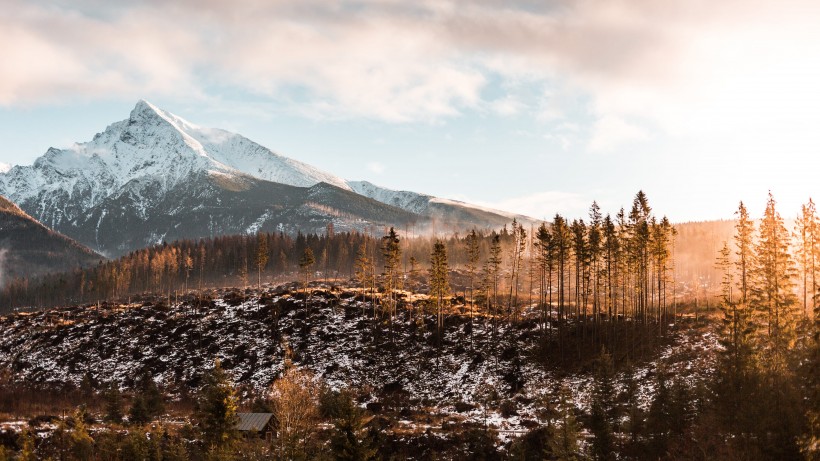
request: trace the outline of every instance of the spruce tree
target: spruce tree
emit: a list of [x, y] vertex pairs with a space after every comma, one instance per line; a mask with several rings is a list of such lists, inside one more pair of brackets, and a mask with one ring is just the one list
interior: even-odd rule
[[267, 265], [269, 258], [269, 252], [267, 235], [261, 232], [257, 234], [257, 248], [255, 260], [258, 278], [258, 287], [261, 291], [261, 275]]
[[747, 307], [749, 295], [749, 273], [751, 269], [753, 260], [753, 241], [754, 225], [745, 206], [741, 200], [736, 214], [737, 220], [735, 227], [735, 243], [737, 259], [735, 263], [739, 278], [740, 297], [739, 302], [743, 308]]
[[[815, 204], [810, 197], [809, 202], [801, 206], [801, 212], [796, 221], [795, 230], [795, 237], [797, 245], [796, 255], [799, 260], [802, 290], [801, 289], [804, 318], [808, 318], [815, 305], [814, 299], [817, 292], [817, 259], [820, 242], [818, 242], [818, 221]], [[811, 306], [809, 303], [811, 298]]]
[[474, 301], [474, 283], [480, 257], [480, 252], [479, 239], [475, 229], [472, 229], [465, 239], [467, 258], [466, 270], [469, 278], [470, 290], [470, 295], [469, 299], [470, 309], [471, 343], [472, 345], [472, 330]]
[[370, 446], [369, 439], [364, 432], [364, 421], [362, 411], [354, 402], [349, 392], [343, 391], [338, 396], [333, 423], [334, 427], [330, 442], [334, 459], [341, 461], [364, 461], [374, 458], [377, 451]]
[[382, 237], [382, 253], [384, 264], [384, 276], [385, 290], [388, 296], [388, 308], [391, 321], [391, 325], [395, 312], [395, 307], [394, 290], [398, 288], [399, 272], [401, 261], [401, 250], [400, 241], [393, 227], [391, 227], [387, 235]]
[[502, 250], [500, 240], [500, 235], [494, 232], [492, 233], [491, 242], [488, 261], [487, 260], [486, 270], [488, 281], [488, 294], [487, 298], [488, 312], [493, 317], [493, 336], [495, 336], [497, 325], [498, 310], [496, 306], [498, 298], [498, 282], [502, 260], [501, 255]]
[[112, 383], [106, 391], [105, 396], [105, 412], [104, 421], [112, 423], [121, 423], [123, 419], [122, 396], [120, 391], [117, 385]]
[[776, 209], [776, 202], [770, 192], [766, 207], [760, 226], [758, 241], [755, 247], [754, 265], [751, 272], [752, 282], [750, 293], [750, 304], [759, 315], [757, 320], [763, 324], [762, 361], [773, 377], [780, 377], [787, 370], [786, 361], [788, 351], [793, 347], [795, 339], [795, 316], [796, 300], [794, 286], [795, 267], [789, 249], [789, 234], [785, 228], [783, 220]]
[[615, 425], [617, 421], [617, 408], [615, 402], [614, 370], [611, 356], [603, 349], [595, 364], [594, 381], [591, 402], [590, 428], [593, 436], [592, 445], [592, 453], [595, 460], [615, 460]]
[[148, 411], [145, 398], [141, 393], [136, 393], [133, 398], [129, 412], [129, 423], [135, 425], [142, 425], [146, 424], [152, 420], [151, 416]]
[[373, 298], [372, 285], [374, 281], [372, 274], [373, 270], [373, 263], [368, 254], [366, 244], [362, 243], [358, 250], [354, 265], [354, 279], [361, 285], [364, 290], [370, 289], [371, 299]]
[[303, 275], [304, 297], [304, 305], [305, 309], [307, 308], [308, 288], [311, 270], [315, 262], [314, 254], [310, 247], [305, 247], [303, 254], [299, 262], [300, 271]]
[[237, 436], [236, 427], [238, 422], [237, 409], [237, 398], [233, 387], [228, 377], [217, 360], [211, 370], [207, 371], [204, 377], [204, 383], [201, 389], [196, 404], [195, 412], [205, 445], [210, 448], [230, 445]]
[[748, 310], [741, 299], [737, 299], [733, 296], [734, 282], [734, 264], [731, 259], [731, 250], [725, 241], [717, 259], [716, 267], [721, 273], [721, 298], [720, 307], [722, 314], [719, 341], [724, 348], [718, 352], [719, 364], [716, 371], [714, 391], [717, 405], [721, 410], [720, 414], [727, 418], [726, 423], [730, 429], [738, 428], [738, 418], [742, 418], [749, 401], [751, 400], [752, 384], [749, 373], [752, 359], [751, 335], [753, 330]]
[[552, 279], [555, 263], [555, 248], [553, 235], [547, 227], [546, 223], [542, 223], [539, 227], [536, 236], [536, 243], [538, 250], [538, 261], [540, 273], [539, 292], [539, 302], [541, 306], [541, 327], [546, 342], [546, 324], [551, 321], [552, 295]]
[[562, 387], [559, 392], [558, 419], [557, 424], [553, 426], [552, 436], [550, 440], [549, 448], [552, 455], [560, 460], [574, 461], [582, 459], [578, 444], [580, 437], [580, 429], [574, 414], [574, 404], [572, 401], [571, 394], [568, 388]]
[[437, 240], [434, 244], [430, 259], [431, 266], [429, 272], [430, 296], [435, 299], [437, 312], [437, 329], [439, 341], [440, 341], [443, 327], [443, 315], [442, 311], [445, 301], [445, 297], [449, 295], [450, 291], [449, 280], [449, 271], [446, 248], [442, 241]]

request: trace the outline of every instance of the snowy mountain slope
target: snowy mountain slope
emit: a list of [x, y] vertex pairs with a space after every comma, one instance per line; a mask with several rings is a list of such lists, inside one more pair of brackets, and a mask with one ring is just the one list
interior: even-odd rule
[[493, 226], [501, 226], [515, 219], [520, 223], [529, 224], [538, 223], [532, 218], [503, 211], [479, 206], [455, 200], [446, 199], [410, 191], [398, 191], [378, 186], [366, 181], [348, 181], [347, 183], [353, 191], [370, 198], [408, 211], [426, 216], [439, 223], [466, 222], [478, 227]]
[[106, 255], [115, 256], [143, 246], [174, 238], [191, 238], [264, 229], [311, 232], [323, 229], [332, 221], [338, 230], [412, 223], [438, 231], [460, 230], [469, 227], [498, 227], [510, 221], [512, 215], [417, 193], [392, 191], [362, 182], [348, 182], [339, 177], [298, 161], [284, 157], [240, 135], [218, 129], [202, 128], [141, 99], [126, 119], [110, 125], [90, 141], [62, 149], [51, 148], [31, 166], [16, 166], [0, 174], [0, 192], [44, 224]]
[[[184, 184], [180, 184], [160, 196], [152, 194], [153, 189], [150, 184], [128, 184], [133, 186], [121, 194], [107, 198], [73, 222], [70, 228], [76, 234], [76, 238], [109, 255], [120, 255], [132, 250], [168, 241], [247, 233], [283, 231], [290, 234], [300, 231], [308, 233], [322, 233], [331, 222], [338, 231], [361, 230], [368, 225], [391, 223], [401, 224], [413, 222], [417, 219], [416, 215], [366, 198], [329, 184], [321, 183], [309, 188], [292, 186], [243, 176], [203, 173], [192, 177]], [[153, 205], [144, 209], [141, 204], [149, 200]]]
[[347, 184], [354, 192], [372, 199], [404, 209], [411, 212], [420, 214], [427, 211], [430, 201], [434, 197], [424, 194], [408, 191], [398, 191], [377, 186], [367, 181], [348, 181]]
[[49, 213], [56, 201], [69, 199], [84, 209], [94, 206], [118, 191], [131, 181], [151, 182], [160, 192], [169, 190], [184, 181], [192, 174], [207, 171], [214, 171], [226, 174], [246, 174], [257, 178], [294, 186], [308, 187], [323, 181], [348, 190], [344, 180], [303, 163], [279, 155], [239, 135], [221, 130], [201, 128], [179, 117], [160, 109], [145, 101], [139, 101], [127, 119], [110, 125], [90, 142], [77, 144], [66, 149], [51, 148], [31, 166], [17, 166], [0, 176], [0, 191], [17, 203], [28, 204], [47, 224], [54, 226], [64, 219], [74, 219], [79, 215], [76, 210], [67, 209], [59, 213]]

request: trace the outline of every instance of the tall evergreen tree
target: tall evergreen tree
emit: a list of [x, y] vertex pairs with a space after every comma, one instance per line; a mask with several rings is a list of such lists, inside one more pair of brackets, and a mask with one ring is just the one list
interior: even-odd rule
[[[808, 318], [815, 305], [815, 296], [817, 292], [817, 258], [820, 251], [820, 242], [818, 242], [818, 221], [815, 204], [810, 197], [809, 202], [801, 206], [801, 212], [796, 221], [795, 230], [795, 237], [797, 245], [796, 252], [800, 267], [803, 311], [804, 317]], [[808, 304], [811, 297], [811, 305]]]
[[375, 457], [376, 450], [371, 447], [369, 438], [364, 430], [364, 420], [362, 411], [355, 403], [349, 393], [342, 391], [339, 396], [338, 403], [333, 421], [334, 429], [330, 442], [334, 459], [338, 461], [366, 461]]
[[592, 312], [595, 328], [598, 325], [600, 312], [599, 293], [601, 274], [600, 265], [603, 253], [603, 237], [602, 233], [603, 219], [599, 205], [594, 200], [589, 210], [590, 223], [588, 229], [588, 254], [590, 270], [591, 284], [589, 288], [592, 298]]
[[593, 436], [592, 445], [592, 453], [595, 460], [615, 460], [615, 426], [617, 419], [617, 408], [615, 402], [616, 395], [614, 381], [614, 369], [611, 356], [603, 349], [595, 364], [594, 381], [591, 403], [590, 428]]
[[[480, 251], [479, 238], [474, 228], [465, 238], [467, 258], [466, 267], [470, 285], [470, 295], [469, 299], [470, 309], [470, 315], [471, 327], [472, 327], [474, 303], [474, 283], [480, 257]], [[471, 340], [472, 338], [472, 328], [471, 330]]]
[[362, 243], [358, 250], [354, 266], [354, 279], [360, 284], [364, 290], [370, 290], [371, 300], [373, 297], [373, 285], [375, 282], [372, 274], [374, 264], [368, 254], [366, 243]]
[[261, 291], [261, 275], [267, 265], [269, 258], [269, 254], [268, 239], [266, 234], [260, 232], [257, 235], [257, 243], [256, 260], [255, 258], [258, 278], [258, 287]]
[[539, 294], [539, 303], [541, 306], [541, 323], [542, 333], [546, 334], [546, 326], [551, 320], [552, 298], [552, 280], [555, 267], [555, 240], [552, 233], [547, 227], [546, 223], [542, 223], [539, 227], [536, 236], [536, 243], [538, 250], [538, 255], [537, 257], [540, 271]]
[[526, 232], [522, 225], [514, 219], [512, 225], [512, 244], [510, 248], [510, 256], [509, 260], [510, 266], [510, 288], [508, 300], [508, 309], [514, 320], [518, 318], [518, 299], [519, 281], [522, 263], [526, 247]]
[[550, 441], [550, 450], [553, 456], [560, 460], [573, 461], [582, 459], [578, 444], [580, 437], [580, 429], [574, 414], [574, 405], [570, 391], [567, 387], [562, 387], [559, 392], [558, 419], [557, 424], [553, 426], [553, 432]]
[[488, 313], [493, 317], [493, 334], [494, 336], [497, 328], [498, 309], [496, 307], [498, 296], [498, 283], [500, 271], [500, 267], [502, 262], [501, 253], [502, 250], [500, 240], [500, 235], [493, 232], [491, 239], [489, 258], [487, 263], [488, 291], [487, 301], [488, 305]]
[[303, 252], [303, 254], [299, 262], [299, 267], [303, 277], [304, 295], [304, 307], [307, 308], [308, 288], [312, 268], [315, 263], [315, 258], [312, 249], [308, 246], [306, 246]]
[[111, 384], [105, 393], [105, 414], [104, 419], [106, 422], [117, 423], [117, 424], [121, 423], [123, 419], [122, 398], [120, 390], [116, 384]]
[[401, 261], [401, 250], [400, 241], [393, 227], [391, 227], [387, 235], [382, 238], [382, 253], [384, 264], [384, 278], [385, 290], [388, 296], [388, 308], [391, 321], [391, 326], [395, 311], [395, 305], [394, 290], [398, 289], [399, 276]]
[[204, 377], [204, 382], [197, 400], [195, 414], [206, 446], [210, 448], [218, 448], [230, 445], [237, 438], [236, 426], [238, 422], [237, 409], [237, 399], [235, 391], [228, 377], [217, 360], [212, 369], [207, 372]]
[[735, 243], [737, 259], [735, 263], [739, 278], [740, 297], [738, 301], [744, 308], [747, 304], [749, 299], [749, 273], [752, 266], [754, 253], [753, 238], [755, 227], [743, 202], [741, 201], [735, 214], [737, 217], [735, 228]]
[[434, 245], [430, 260], [431, 266], [429, 272], [430, 296], [434, 298], [436, 302], [437, 318], [437, 328], [439, 340], [440, 340], [443, 326], [443, 320], [442, 309], [444, 305], [444, 298], [450, 293], [449, 280], [449, 271], [446, 248], [442, 241], [437, 240]]
[[763, 323], [765, 330], [762, 346], [763, 362], [775, 377], [786, 371], [787, 351], [793, 347], [795, 339], [795, 315], [796, 300], [794, 286], [795, 267], [789, 249], [789, 235], [785, 228], [783, 220], [776, 209], [776, 202], [770, 192], [760, 225], [759, 236], [755, 251], [754, 265], [752, 271], [752, 284], [750, 292], [750, 304], [759, 315], [759, 321]]

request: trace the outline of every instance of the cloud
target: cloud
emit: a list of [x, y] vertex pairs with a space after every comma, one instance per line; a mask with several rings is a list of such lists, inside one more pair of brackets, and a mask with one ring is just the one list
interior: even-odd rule
[[[645, 138], [658, 130], [673, 137], [715, 139], [709, 146], [721, 150], [749, 148], [776, 147], [777, 136], [794, 136], [816, 147], [818, 141], [808, 128], [820, 123], [820, 66], [814, 58], [820, 51], [820, 4], [806, 0], [763, 1], [647, 0], [517, 2], [425, 0], [407, 3], [395, 0], [268, 2], [253, 1], [109, 2], [98, 0], [71, 2], [7, 0], [0, 18], [0, 106], [24, 106], [101, 98], [175, 97], [209, 99], [221, 91], [246, 93], [303, 116], [317, 118], [362, 118], [393, 122], [429, 122], [488, 108], [497, 115], [517, 115], [527, 111], [543, 123], [587, 121], [590, 150], [600, 150]], [[523, 85], [541, 89], [545, 100], [523, 100], [510, 89]], [[487, 92], [493, 82], [501, 82], [502, 95]], [[741, 140], [737, 133], [754, 133]]]
[[611, 151], [624, 144], [636, 141], [647, 139], [648, 135], [645, 129], [635, 125], [627, 123], [623, 119], [612, 116], [605, 116], [596, 122], [592, 127], [593, 132], [588, 147], [591, 151], [600, 152]]
[[464, 201], [495, 209], [518, 213], [538, 219], [551, 220], [556, 213], [571, 217], [584, 216], [593, 200], [578, 193], [559, 191], [545, 191], [536, 193], [514, 197], [492, 202], [476, 202], [465, 199]]
[[385, 172], [385, 167], [382, 163], [378, 162], [369, 162], [366, 166], [367, 170], [371, 172], [379, 175]]

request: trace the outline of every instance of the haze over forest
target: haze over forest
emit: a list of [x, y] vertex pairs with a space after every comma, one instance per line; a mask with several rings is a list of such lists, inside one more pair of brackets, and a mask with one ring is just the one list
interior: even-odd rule
[[7, 0], [0, 14], [0, 302], [0, 460], [474, 460], [820, 460], [820, 222], [814, 200], [820, 163], [819, 4], [805, 0], [705, 3], [680, 0], [456, 2], [449, 0], [138, 2]]

